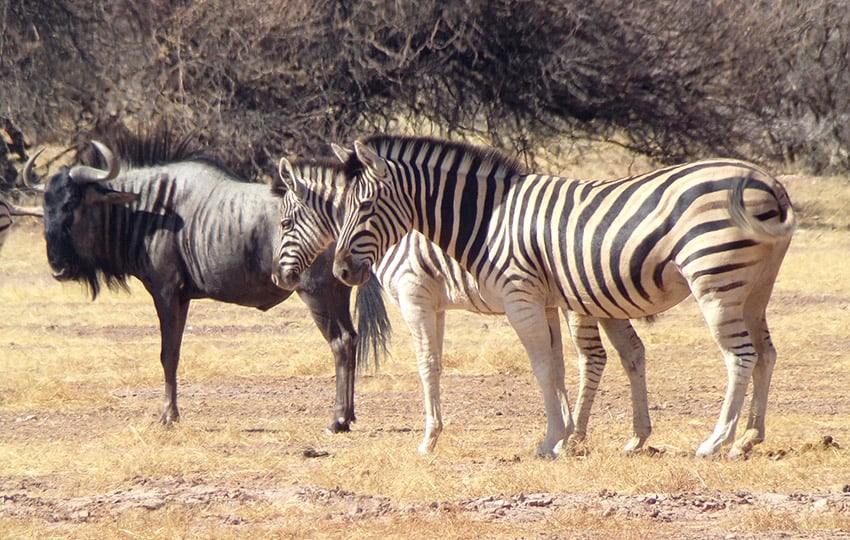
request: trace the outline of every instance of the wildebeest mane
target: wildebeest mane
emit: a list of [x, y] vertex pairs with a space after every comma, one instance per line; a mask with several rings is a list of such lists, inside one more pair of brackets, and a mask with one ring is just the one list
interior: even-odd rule
[[[114, 123], [96, 130], [90, 134], [87, 141], [92, 139], [102, 141], [126, 167], [135, 168], [160, 165], [184, 161], [193, 161], [202, 162], [223, 170], [235, 179], [241, 179], [199, 147], [195, 131], [179, 135], [166, 121], [154, 124], [140, 125], [134, 131], [121, 123]], [[86, 144], [84, 149], [78, 153], [78, 163], [105, 169], [106, 164], [98, 152], [93, 151], [90, 144]]]

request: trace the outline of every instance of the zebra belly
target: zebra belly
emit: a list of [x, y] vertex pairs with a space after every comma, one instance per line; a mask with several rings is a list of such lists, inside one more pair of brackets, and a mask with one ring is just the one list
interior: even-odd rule
[[[608, 280], [601, 283], [594, 283], [592, 288], [585, 287], [578, 290], [578, 294], [567, 294], [562, 296], [562, 303], [558, 306], [581, 314], [601, 318], [624, 319], [640, 318], [657, 314], [667, 310], [680, 303], [691, 294], [690, 285], [674, 263], [669, 263], [662, 269], [658, 284], [652, 279], [645, 279], [638, 285], [631, 283], [618, 283]], [[572, 292], [569, 288], [566, 292]]]

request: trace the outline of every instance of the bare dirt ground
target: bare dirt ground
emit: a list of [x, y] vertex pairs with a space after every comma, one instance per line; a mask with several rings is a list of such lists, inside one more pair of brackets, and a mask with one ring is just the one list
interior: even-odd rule
[[[787, 493], [745, 490], [707, 490], [660, 493], [627, 494], [603, 489], [598, 492], [539, 492], [410, 503], [384, 497], [301, 483], [290, 484], [285, 477], [260, 473], [235, 477], [207, 478], [189, 475], [139, 476], [118, 487], [91, 494], [74, 495], [75, 485], [59, 475], [44, 477], [0, 476], [0, 517], [42, 521], [46, 531], [65, 535], [93, 523], [136, 512], [154, 515], [165, 508], [203, 515], [204, 525], [219, 532], [246, 533], [271, 529], [280, 517], [272, 515], [263, 520], [241, 517], [245, 509], [258, 505], [298, 506], [300, 513], [314, 514], [327, 524], [400, 519], [419, 514], [435, 519], [463, 516], [466, 520], [519, 525], [576, 513], [596, 516], [601, 520], [634, 520], [662, 527], [654, 533], [630, 537], [702, 538], [850, 538], [850, 530], [736, 532], [727, 528], [758, 509], [798, 516], [850, 513], [850, 485], [847, 476], [825, 490]], [[286, 417], [302, 416], [305, 423], [314, 424], [326, 415], [331, 379], [294, 377], [275, 381], [217, 380], [214, 386], [185, 383], [181, 394], [184, 404], [190, 404], [192, 429], [204, 431], [227, 429], [213, 421], [226, 410], [227, 423], [241, 426], [239, 444], [221, 446], [216, 452], [243, 452], [268, 446], [269, 430], [254, 419], [271, 399]], [[83, 445], [91, 433], [120, 430], [140, 416], [151, 416], [151, 405], [159, 399], [159, 387], [114, 391], [119, 405], [88, 412], [1, 412], [0, 419], [6, 441], [18, 439], [31, 444], [39, 440], [63, 446]], [[494, 420], [481, 429], [508, 430], [513, 423], [541, 425], [537, 391], [530, 379], [513, 375], [447, 376], [445, 382], [447, 403], [463, 403], [463, 416]], [[306, 461], [332, 460], [339, 451], [334, 437], [346, 442], [411, 431], [418, 424], [421, 396], [415, 388], [405, 392], [360, 392], [360, 414], [376, 418], [369, 431], [322, 438], [320, 447], [277, 443], [273, 451]], [[827, 437], [793, 448], [773, 448], [764, 452], [773, 460], [782, 460], [793, 454], [843, 452], [835, 441]], [[812, 403], [801, 400], [796, 406], [816, 416], [850, 410], [850, 398], [845, 394], [829, 402]], [[626, 396], [607, 393], [600, 398], [605, 410], [622, 411], [629, 407]], [[609, 533], [589, 529], [558, 533], [548, 537], [605, 538]], [[492, 460], [521, 462], [535, 459], [526, 455], [497, 455]], [[511, 418], [506, 422], [507, 411], [493, 411], [493, 402], [509, 406]], [[457, 465], [471, 468], [487, 466], [491, 463], [469, 462]], [[793, 406], [794, 396], [786, 396], [782, 407]], [[508, 388], [511, 403], [503, 401]]]

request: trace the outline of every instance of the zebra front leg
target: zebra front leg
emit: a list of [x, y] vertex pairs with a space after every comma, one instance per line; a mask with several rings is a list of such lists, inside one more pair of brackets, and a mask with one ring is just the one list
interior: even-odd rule
[[425, 413], [425, 430], [423, 439], [418, 448], [419, 454], [427, 454], [434, 451], [438, 439], [443, 429], [440, 394], [440, 380], [442, 368], [442, 351], [444, 334], [445, 312], [436, 310], [434, 306], [425, 306], [420, 303], [422, 296], [407, 292], [400, 287], [399, 296], [399, 303], [402, 315], [411, 333], [416, 353], [418, 370], [423, 388]]
[[575, 449], [585, 439], [591, 410], [594, 400], [607, 360], [607, 356], [603, 346], [597, 323], [597, 319], [593, 317], [580, 315], [574, 312], [565, 310], [565, 315], [567, 319], [571, 338], [578, 357], [579, 381], [579, 389], [574, 414], [575, 428], [567, 441], [567, 448]]
[[648, 396], [645, 371], [645, 347], [629, 320], [601, 319], [599, 321], [619, 355], [623, 368], [629, 379], [632, 405], [634, 435], [624, 448], [625, 453], [632, 453], [642, 448], [652, 431], [648, 402]]
[[521, 341], [529, 357], [533, 372], [542, 390], [547, 421], [547, 427], [545, 439], [538, 447], [537, 454], [542, 457], [556, 457], [556, 447], [563, 443], [572, 428], [572, 419], [563, 378], [563, 356], [559, 355], [560, 333], [557, 308], [546, 309], [541, 305], [524, 302], [505, 303], [505, 308], [508, 319]]

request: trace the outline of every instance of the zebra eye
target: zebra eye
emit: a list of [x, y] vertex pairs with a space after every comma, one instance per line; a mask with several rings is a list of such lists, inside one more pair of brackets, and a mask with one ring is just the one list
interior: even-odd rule
[[374, 205], [374, 201], [369, 200], [365, 200], [365, 201], [360, 202], [359, 207], [360, 212], [370, 212], [372, 209]]
[[293, 220], [289, 218], [285, 218], [280, 221], [280, 226], [281, 230], [285, 232], [291, 230], [293, 225]]

